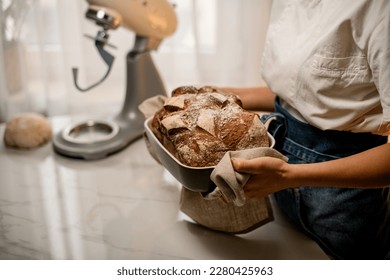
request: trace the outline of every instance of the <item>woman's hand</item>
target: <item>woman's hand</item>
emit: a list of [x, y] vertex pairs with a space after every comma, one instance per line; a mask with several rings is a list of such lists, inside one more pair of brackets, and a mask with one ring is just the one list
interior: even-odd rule
[[280, 159], [269, 157], [262, 157], [248, 160], [232, 158], [232, 165], [237, 172], [246, 173], [252, 175], [244, 187], [244, 191], [248, 199], [262, 198], [272, 193], [285, 189], [300, 186], [312, 186], [323, 187], [332, 186], [342, 188], [381, 188], [386, 186], [390, 187], [390, 142], [372, 149], [347, 157], [324, 162], [303, 164], [290, 164]]
[[290, 187], [291, 182], [288, 178], [289, 170], [290, 165], [281, 159], [270, 157], [262, 157], [248, 160], [234, 158], [231, 159], [233, 167], [237, 172], [251, 174], [250, 178], [244, 187], [245, 196], [249, 199], [260, 199], [270, 194]]
[[244, 88], [220, 87], [220, 90], [234, 94], [238, 96], [242, 102], [243, 106], [246, 110], [261, 111], [274, 111], [275, 95], [269, 88], [265, 87]]

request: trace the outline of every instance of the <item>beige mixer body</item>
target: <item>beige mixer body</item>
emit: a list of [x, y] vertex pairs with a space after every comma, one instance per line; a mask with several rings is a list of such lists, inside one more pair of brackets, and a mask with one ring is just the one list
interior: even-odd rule
[[137, 34], [143, 36], [159, 41], [169, 36], [175, 32], [177, 25], [177, 17], [173, 5], [165, 0], [86, 0], [90, 5], [99, 6], [103, 9], [106, 8], [108, 13], [110, 8], [121, 15], [121, 25], [133, 31]]

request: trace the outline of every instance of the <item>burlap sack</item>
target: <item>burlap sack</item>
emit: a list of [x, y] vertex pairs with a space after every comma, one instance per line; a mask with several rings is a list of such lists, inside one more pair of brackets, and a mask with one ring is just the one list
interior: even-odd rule
[[220, 199], [209, 200], [204, 198], [201, 193], [193, 192], [183, 187], [181, 193], [180, 206], [180, 210], [191, 218], [197, 223], [210, 229], [227, 233], [236, 234], [240, 234], [249, 232], [273, 220], [273, 214], [271, 205], [267, 197], [260, 200], [249, 200], [242, 206], [237, 206], [232, 202], [225, 202]]

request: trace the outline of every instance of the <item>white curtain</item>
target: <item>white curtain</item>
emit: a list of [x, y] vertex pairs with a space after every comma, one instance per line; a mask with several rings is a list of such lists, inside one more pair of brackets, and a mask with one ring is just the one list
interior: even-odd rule
[[[106, 49], [116, 57], [113, 68], [108, 78], [98, 87], [86, 93], [81, 93], [74, 87], [71, 68], [78, 67], [80, 72], [79, 83], [86, 86], [100, 79], [106, 71], [106, 67], [99, 56], [92, 41], [86, 38], [84, 34], [95, 35], [99, 28], [84, 17], [87, 6], [86, 0], [0, 0], [0, 121], [5, 121], [17, 113], [29, 111], [37, 112], [50, 116], [69, 114], [92, 113], [106, 114], [116, 113], [120, 108], [125, 94], [125, 56], [132, 47], [135, 35], [132, 31], [121, 28], [110, 32], [110, 42], [118, 48]], [[168, 91], [183, 85], [253, 86], [264, 84], [260, 75], [261, 58], [266, 31], [270, 14], [271, 0], [174, 0], [178, 19], [178, 28], [174, 35], [164, 40], [157, 51], [152, 53], [154, 60]]]

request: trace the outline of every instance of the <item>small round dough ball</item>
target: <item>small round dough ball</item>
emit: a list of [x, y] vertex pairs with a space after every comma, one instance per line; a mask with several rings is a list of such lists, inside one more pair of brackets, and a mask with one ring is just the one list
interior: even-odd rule
[[24, 113], [16, 116], [9, 120], [6, 124], [4, 135], [4, 141], [7, 146], [16, 148], [27, 149], [34, 148], [42, 145], [46, 143], [51, 140], [52, 135], [52, 131], [51, 126], [48, 120], [43, 116], [39, 114], [33, 113]]

